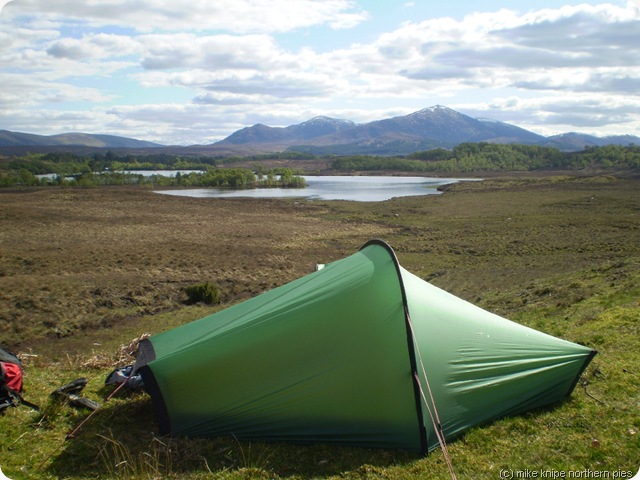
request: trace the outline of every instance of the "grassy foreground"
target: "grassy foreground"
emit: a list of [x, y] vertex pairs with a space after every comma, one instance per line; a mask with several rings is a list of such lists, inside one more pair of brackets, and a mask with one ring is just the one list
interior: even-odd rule
[[[23, 407], [8, 410], [0, 419], [0, 468], [10, 479], [152, 478], [221, 479], [332, 479], [441, 479], [451, 478], [439, 450], [425, 458], [397, 451], [239, 442], [232, 438], [188, 440], [159, 437], [148, 396], [126, 394], [112, 399], [70, 441], [64, 439], [88, 414], [53, 400], [49, 393], [81, 375], [90, 379], [83, 395], [101, 402], [112, 391], [102, 385], [106, 376], [115, 366], [132, 362], [122, 347], [145, 332], [154, 333], [182, 324], [309, 273], [315, 264], [339, 259], [356, 251], [366, 241], [377, 236], [391, 243], [404, 267], [440, 287], [510, 319], [600, 351], [568, 400], [560, 405], [475, 428], [448, 446], [458, 478], [552, 478], [564, 472], [565, 478], [630, 478], [640, 466], [640, 179], [596, 176], [505, 178], [454, 185], [445, 195], [403, 198], [379, 203], [193, 199], [160, 195], [141, 188], [56, 189], [0, 191], [0, 341], [24, 356], [26, 367], [26, 398], [42, 407], [40, 414]], [[221, 306], [185, 305], [184, 287], [206, 281], [219, 284], [223, 302]]]

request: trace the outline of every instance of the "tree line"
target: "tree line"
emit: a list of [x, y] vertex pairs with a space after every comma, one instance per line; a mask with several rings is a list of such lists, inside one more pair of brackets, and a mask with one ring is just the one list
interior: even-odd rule
[[491, 171], [577, 170], [592, 169], [640, 169], [640, 146], [632, 145], [628, 146], [610, 145], [598, 147], [590, 147], [578, 152], [563, 152], [555, 148], [517, 144], [495, 144], [482, 142], [480, 143], [463, 143], [450, 150], [439, 148], [418, 152], [402, 157], [385, 157], [360, 155], [337, 158], [331, 164], [333, 169], [341, 171], [385, 171], [455, 173]]
[[[266, 169], [259, 166], [254, 171], [246, 168], [219, 168], [199, 159], [186, 159], [164, 155], [145, 157], [142, 162], [138, 157], [120, 157], [110, 154], [88, 157], [83, 157], [68, 153], [51, 153], [24, 156], [0, 161], [0, 187], [21, 186], [69, 186], [92, 187], [106, 185], [142, 185], [157, 186], [246, 188], [302, 188], [306, 186], [304, 178], [289, 168]], [[144, 175], [130, 170], [142, 170], [155, 171], [164, 169], [179, 170], [175, 176], [170, 176], [159, 174]]]

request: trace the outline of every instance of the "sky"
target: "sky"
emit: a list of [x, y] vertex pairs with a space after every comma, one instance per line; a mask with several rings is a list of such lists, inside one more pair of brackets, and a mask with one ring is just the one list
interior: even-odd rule
[[327, 0], [0, 0], [0, 129], [45, 135], [72, 132], [118, 135], [170, 145], [210, 144], [242, 128], [260, 123], [275, 127], [300, 123], [320, 115], [362, 123], [410, 113], [435, 105], [443, 105], [475, 118], [486, 118], [511, 123], [545, 136], [576, 131], [599, 136], [629, 134], [640, 136], [640, 0], [586, 1], [554, 0], [457, 0], [453, 1]]

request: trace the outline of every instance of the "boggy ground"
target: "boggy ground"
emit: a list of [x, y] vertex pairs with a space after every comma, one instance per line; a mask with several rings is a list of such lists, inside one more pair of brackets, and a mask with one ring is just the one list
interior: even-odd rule
[[350, 255], [371, 238], [381, 238], [393, 245], [404, 267], [437, 285], [476, 303], [489, 291], [524, 285], [535, 279], [638, 255], [639, 245], [638, 181], [609, 178], [562, 178], [502, 180], [454, 185], [445, 195], [402, 198], [379, 203], [233, 199], [195, 199], [162, 195], [139, 188], [49, 189], [0, 192], [0, 331], [5, 345], [15, 347], [45, 338], [60, 338], [96, 328], [111, 329], [133, 318], [179, 308], [185, 299], [184, 286], [206, 281], [220, 284], [224, 303], [234, 302], [272, 288], [312, 271], [315, 265]]
[[0, 241], [2, 246], [0, 261], [0, 310], [3, 341], [12, 346], [42, 338], [61, 338], [95, 328], [112, 328], [131, 318], [179, 308], [186, 297], [182, 290], [187, 285], [208, 281], [220, 284], [224, 303], [234, 302], [282, 284], [313, 270], [316, 261], [332, 260], [349, 253], [364, 239], [385, 235], [388, 227], [372, 224], [354, 228], [351, 224], [326, 218], [328, 210], [325, 205], [278, 201], [192, 199], [162, 195], [134, 187], [78, 190], [27, 190], [19, 192], [0, 192]]
[[[26, 354], [29, 400], [47, 405], [49, 391], [81, 374], [91, 378], [86, 395], [101, 400], [103, 378], [117, 362], [119, 345], [144, 332], [154, 333], [194, 319], [309, 273], [314, 266], [350, 255], [372, 238], [384, 239], [395, 249], [402, 266], [448, 291], [505, 316], [566, 339], [587, 344], [600, 352], [569, 402], [558, 409], [506, 420], [473, 431], [451, 446], [461, 478], [497, 478], [502, 468], [629, 469], [640, 467], [638, 432], [640, 281], [640, 178], [601, 176], [583, 177], [559, 176], [503, 178], [454, 185], [440, 196], [408, 197], [377, 203], [231, 199], [195, 199], [162, 195], [140, 188], [0, 190], [0, 338], [2, 345]], [[420, 460], [401, 453], [319, 447], [254, 446], [232, 441], [157, 443], [147, 398], [123, 401], [124, 418], [114, 413], [120, 406], [110, 407], [82, 439], [60, 449], [57, 440], [80, 420], [82, 413], [49, 404], [39, 417], [24, 409], [14, 409], [0, 419], [0, 467], [24, 478], [76, 478], [124, 476], [123, 471], [108, 470], [107, 465], [137, 465], [125, 478], [435, 478], [448, 477], [438, 454]], [[221, 306], [185, 306], [184, 286], [207, 281], [219, 284], [222, 294]], [[157, 458], [149, 469], [140, 459]]]

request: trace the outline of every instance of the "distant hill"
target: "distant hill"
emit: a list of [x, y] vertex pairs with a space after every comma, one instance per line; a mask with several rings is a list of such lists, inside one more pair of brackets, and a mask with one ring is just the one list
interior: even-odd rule
[[581, 150], [587, 146], [599, 146], [611, 143], [625, 145], [632, 143], [640, 143], [640, 137], [626, 136], [600, 138], [582, 134], [568, 134], [551, 137], [545, 137], [514, 125], [489, 119], [476, 119], [444, 106], [437, 105], [403, 116], [398, 116], [357, 125], [350, 121], [319, 117], [303, 123], [286, 127], [271, 127], [261, 124], [239, 130], [223, 140], [212, 145], [216, 147], [252, 148], [253, 150], [272, 151], [290, 150], [318, 154], [369, 154], [386, 155], [405, 154], [438, 147], [451, 148], [464, 142], [513, 143], [550, 146], [569, 151]]
[[304, 140], [310, 140], [325, 136], [329, 136], [347, 130], [353, 129], [356, 125], [352, 121], [338, 119], [322, 116], [318, 116], [300, 124], [293, 125], [286, 127], [270, 127], [262, 124], [258, 124], [237, 131], [220, 142], [217, 142], [218, 145], [231, 144], [237, 145], [275, 143], [276, 144], [287, 144], [298, 142]]
[[573, 132], [547, 137], [543, 145], [556, 148], [567, 151], [582, 150], [588, 147], [609, 145], [611, 144], [627, 146], [633, 144], [640, 145], [640, 137], [629, 135], [624, 135], [600, 137]]
[[123, 137], [108, 135], [77, 133], [68, 133], [46, 136], [0, 130], [0, 147], [29, 146], [78, 146], [104, 148], [146, 148], [163, 147], [160, 144]]

